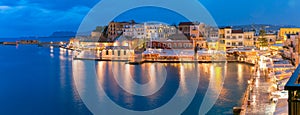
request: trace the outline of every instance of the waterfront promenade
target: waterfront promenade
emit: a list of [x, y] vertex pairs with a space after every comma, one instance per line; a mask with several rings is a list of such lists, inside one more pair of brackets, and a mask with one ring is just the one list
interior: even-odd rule
[[270, 100], [270, 93], [268, 93], [272, 91], [272, 87], [271, 89], [273, 83], [271, 81], [262, 70], [258, 69], [255, 73], [254, 71], [253, 81], [250, 84], [250, 91], [248, 99], [248, 103], [249, 103], [246, 109], [246, 114], [252, 114], [259, 115], [257, 114], [271, 115], [275, 112], [276, 104]]
[[135, 54], [135, 56], [133, 57], [101, 57], [99, 54], [99, 53], [91, 51], [81, 51], [75, 54], [77, 55], [74, 58], [74, 60], [83, 60], [102, 61], [119, 61], [126, 62], [126, 64], [135, 65], [137, 65], [145, 63], [227, 63], [242, 63], [250, 65], [254, 65], [254, 63], [249, 62], [230, 58], [222, 60], [214, 60], [216, 59], [208, 60], [197, 60], [190, 58], [169, 59], [144, 59], [141, 54]]
[[[277, 106], [278, 102], [278, 98], [276, 97], [272, 97], [271, 93], [277, 90], [277, 88], [273, 86], [275, 86], [276, 85], [274, 77], [270, 76], [269, 76], [267, 71], [268, 67], [264, 67], [263, 65], [267, 65], [266, 64], [265, 60], [261, 57], [259, 62], [255, 64], [254, 70], [252, 74], [253, 75], [249, 81], [248, 87], [246, 93], [248, 94], [244, 97], [246, 101], [243, 102], [243, 106], [244, 110], [241, 114], [260, 115], [272, 115], [276, 113], [283, 113], [275, 110], [283, 109], [287, 106], [283, 105], [285, 106]], [[280, 103], [284, 100], [280, 99]], [[278, 104], [281, 105], [283, 104]]]

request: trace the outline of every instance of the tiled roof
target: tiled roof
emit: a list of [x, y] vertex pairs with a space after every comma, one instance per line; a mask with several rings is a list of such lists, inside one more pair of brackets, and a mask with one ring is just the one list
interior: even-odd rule
[[194, 25], [194, 23], [192, 22], [180, 22], [179, 25]]
[[232, 30], [232, 33], [243, 33], [243, 30]]

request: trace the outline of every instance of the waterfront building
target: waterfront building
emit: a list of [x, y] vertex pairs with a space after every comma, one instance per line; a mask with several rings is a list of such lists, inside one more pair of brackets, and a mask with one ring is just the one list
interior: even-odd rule
[[183, 49], [181, 50], [186, 49], [193, 50], [193, 43], [189, 40], [172, 40], [168, 39], [170, 40], [155, 40], [148, 42], [147, 43], [147, 48], [156, 49]]
[[[298, 50], [298, 60], [296, 60], [296, 65], [300, 64], [300, 35], [298, 35], [298, 41], [296, 46], [297, 48], [296, 48], [296, 51]], [[298, 46], [298, 47], [297, 46]]]
[[216, 40], [208, 40], [207, 45], [208, 43], [208, 48], [206, 49], [202, 49], [200, 48], [195, 54], [193, 43], [191, 40], [175, 40], [170, 39], [166, 40], [155, 40], [148, 42], [147, 43], [147, 50], [143, 53], [143, 57], [146, 59], [189, 59], [187, 60], [193, 59], [204, 60], [208, 61], [215, 60], [225, 60], [226, 55], [224, 50], [220, 51], [219, 48], [219, 42]]
[[237, 60], [241, 62], [245, 62], [250, 64], [254, 64], [258, 61], [257, 58], [257, 54], [258, 54], [256, 50], [250, 49], [238, 49], [236, 53], [238, 54]]
[[188, 39], [193, 41], [193, 47], [200, 46], [202, 48], [206, 48], [208, 47], [207, 40], [214, 40], [218, 39], [218, 29], [217, 29], [214, 27], [212, 27], [203, 23], [195, 22], [180, 22], [179, 25], [179, 31], [186, 36], [187, 36]]
[[78, 36], [75, 38], [70, 39], [70, 41], [68, 47], [73, 49], [80, 48], [78, 49], [89, 50], [100, 50], [100, 51], [106, 48], [106, 47], [113, 46], [130, 46], [128, 45], [132, 42], [130, 41], [125, 39], [121, 36], [119, 36], [115, 38], [112, 40], [100, 37], [100, 39], [98, 38], [93, 38], [90, 36]]
[[299, 46], [300, 40], [300, 35], [298, 34], [297, 38], [295, 40], [296, 44], [295, 42], [295, 52], [299, 55], [295, 55], [299, 57], [297, 57], [295, 57], [295, 63], [296, 65], [300, 64], [300, 56], [299, 56], [300, 54], [300, 44]]
[[225, 33], [225, 28], [221, 29], [218, 30], [219, 36], [219, 42], [222, 43], [223, 47], [224, 47], [224, 51], [226, 51], [226, 46]]
[[273, 72], [280, 71], [293, 70], [296, 68], [287, 60], [281, 60], [283, 59], [278, 60], [271, 58], [271, 66], [269, 68], [273, 70]]
[[128, 48], [130, 47], [127, 46], [107, 46], [106, 48], [101, 51], [101, 54], [102, 58], [127, 58], [134, 57], [135, 53], [134, 54], [134, 50]]
[[70, 37], [69, 42], [66, 47], [66, 48], [75, 49], [79, 47], [80, 47], [80, 40], [75, 38], [71, 38]]
[[207, 40], [208, 51], [209, 50], [218, 50], [219, 49], [218, 45], [219, 47], [219, 42], [216, 40]]
[[175, 34], [177, 30], [175, 26], [170, 26], [165, 24], [157, 23], [145, 23], [146, 34], [146, 38], [152, 40], [161, 40], [165, 39], [165, 40], [171, 35]]
[[220, 40], [225, 40], [226, 48], [235, 48], [247, 46], [251, 46], [255, 45], [254, 40], [255, 42], [254, 36], [254, 32], [245, 32], [242, 30], [234, 30], [230, 27], [226, 27], [224, 28], [220, 28], [219, 30], [219, 34]]
[[134, 23], [134, 21], [130, 22], [117, 22], [111, 21], [113, 22], [110, 22], [107, 28], [106, 35], [107, 33], [107, 39], [112, 40], [121, 35], [122, 35], [125, 25], [128, 25]]
[[266, 38], [267, 42], [269, 47], [277, 43], [275, 42], [279, 40], [279, 39], [277, 34], [275, 33], [266, 33], [266, 34], [262, 36], [262, 35], [255, 36], [255, 39], [254, 37], [256, 44], [255, 42], [256, 46], [256, 47], [260, 47], [259, 41], [258, 40], [262, 38]]
[[283, 44], [281, 43], [277, 43], [270, 46], [270, 48], [271, 50], [276, 51], [283, 50]]
[[[220, 28], [219, 30], [220, 32], [218, 33], [222, 34], [220, 36], [222, 37], [219, 39], [223, 39], [225, 40], [226, 48], [227, 50], [227, 48], [231, 48], [235, 47], [239, 45], [239, 46], [243, 46], [243, 39], [241, 39], [242, 38], [240, 35], [240, 39], [239, 37], [235, 36], [233, 38], [232, 34], [238, 34], [242, 35], [243, 31], [242, 33], [242, 30], [234, 30], [234, 31], [230, 28], [232, 27], [226, 27], [224, 28]], [[237, 39], [238, 37], [239, 39]]]
[[146, 37], [146, 33], [145, 35], [146, 31], [144, 25], [145, 24], [134, 23], [136, 24], [133, 24], [125, 25], [123, 35], [124, 37], [133, 38], [145, 39]]
[[223, 51], [226, 52], [226, 47], [225, 40], [219, 39], [218, 40], [218, 45], [217, 43], [218, 49], [219, 51]]
[[171, 35], [175, 34], [177, 31], [176, 27], [174, 26], [170, 26], [165, 24], [157, 23], [143, 23], [139, 24], [135, 23], [136, 24], [131, 24], [127, 25], [124, 27], [124, 31], [123, 36], [130, 38], [136, 38], [150, 40], [155, 40], [166, 39]]
[[257, 40], [254, 36], [255, 32], [254, 31], [250, 31], [248, 32], [244, 32], [244, 46], [252, 47], [256, 45], [256, 40]]
[[104, 47], [111, 46], [115, 46], [116, 44], [116, 43], [111, 41], [103, 42], [86, 41], [80, 41], [78, 48], [88, 50], [102, 50], [106, 48]]
[[288, 34], [284, 35], [284, 37], [285, 39], [283, 43], [284, 47], [283, 54], [284, 57], [289, 59], [293, 61], [294, 64], [298, 64], [299, 62], [299, 44], [298, 46], [299, 40], [299, 35], [295, 34]]
[[285, 86], [284, 90], [288, 90], [288, 114], [291, 115], [299, 115], [300, 113], [300, 83], [300, 68], [299, 64], [297, 68], [294, 72]]
[[278, 39], [279, 41], [278, 35], [275, 33], [265, 33], [267, 34], [263, 37], [267, 38], [268, 42], [268, 44], [269, 46], [275, 44]]
[[[181, 58], [192, 59], [194, 58], [193, 42], [190, 41], [190, 40], [175, 38], [171, 39], [165, 40], [153, 40], [146, 43], [147, 49], [143, 54], [143, 58], [148, 59], [177, 59]], [[180, 37], [180, 36], [184, 38], [185, 36], [180, 34], [176, 37]]]
[[[191, 30], [196, 29], [197, 28], [197, 24], [192, 22], [180, 22], [178, 28], [180, 29], [178, 30], [182, 32], [181, 33], [188, 37], [189, 39], [191, 35]], [[196, 36], [195, 34], [194, 36]]]
[[102, 34], [101, 32], [100, 32], [95, 31], [91, 32], [91, 38], [100, 38]]
[[207, 44], [206, 46], [206, 39], [202, 36], [204, 35], [200, 34], [199, 29], [199, 24], [201, 23], [195, 22], [180, 22], [178, 27], [180, 32], [184, 35], [185, 35], [188, 40], [193, 40], [193, 47], [196, 47], [197, 45], [202, 48], [206, 48]]
[[202, 48], [207, 48], [207, 39], [204, 35], [204, 32], [200, 32], [201, 29], [199, 24], [193, 24], [195, 25], [190, 25], [191, 29], [190, 27], [189, 38], [189, 39], [193, 41], [193, 46], [196, 47], [197, 45], [201, 47]]
[[290, 34], [296, 34], [300, 32], [300, 28], [280, 28], [279, 33], [279, 38], [285, 40], [285, 35]]
[[206, 24], [197, 22], [180, 22], [178, 27], [180, 31], [188, 37], [190, 38], [195, 37], [202, 36], [206, 38], [218, 38], [218, 28], [210, 26]]

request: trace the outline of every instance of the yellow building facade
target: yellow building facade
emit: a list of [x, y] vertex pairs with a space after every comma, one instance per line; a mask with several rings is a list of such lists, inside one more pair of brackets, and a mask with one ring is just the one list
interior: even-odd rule
[[252, 31], [248, 32], [244, 32], [244, 46], [252, 46], [250, 47], [255, 46], [255, 42], [256, 40], [254, 36], [254, 32]]
[[285, 38], [283, 37], [287, 34], [295, 34], [300, 33], [300, 28], [280, 28], [279, 35], [280, 38], [283, 39]]
[[218, 50], [221, 50], [226, 51], [226, 46], [225, 42], [226, 44], [225, 39], [225, 29], [219, 29], [218, 31], [219, 35], [219, 39]]
[[254, 32], [251, 31], [247, 32], [246, 32], [242, 30], [234, 30], [230, 27], [226, 27], [224, 28], [220, 28], [219, 31], [219, 39], [224, 41], [225, 42], [226, 48], [232, 48], [248, 46], [255, 46]]

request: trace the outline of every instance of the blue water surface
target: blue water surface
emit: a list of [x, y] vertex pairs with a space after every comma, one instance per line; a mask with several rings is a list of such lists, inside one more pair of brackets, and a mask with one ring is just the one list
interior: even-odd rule
[[[59, 49], [59, 48], [38, 47], [34, 45], [28, 45], [8, 46], [0, 45], [0, 115], [7, 115], [22, 114], [29, 115], [37, 114], [40, 115], [60, 115], [64, 114], [73, 115], [85, 115], [92, 114], [82, 101], [77, 91], [72, 75], [72, 52]], [[217, 101], [210, 111], [206, 114], [232, 114], [232, 107], [240, 105], [240, 101], [244, 93], [250, 74], [250, 66], [248, 65], [236, 63], [227, 63], [225, 75], [225, 80], [223, 88]], [[146, 99], [139, 97], [134, 97], [133, 102], [126, 102], [121, 99], [117, 100], [113, 94], [109, 94], [109, 91], [112, 86], [107, 81], [104, 85], [105, 90], [108, 90], [108, 95], [126, 108], [141, 111], [155, 108], [160, 106], [160, 103], [164, 103], [168, 101], [169, 97], [164, 100], [164, 95], [172, 95], [177, 88], [179, 83], [178, 72], [179, 68], [175, 67], [170, 64], [165, 64], [167, 71], [173, 72], [167, 79], [167, 86], [160, 91], [162, 95], [158, 94]], [[196, 96], [190, 105], [183, 114], [198, 114], [199, 109], [201, 102], [209, 84], [210, 75], [204, 73], [209, 73], [212, 64], [201, 64], [201, 71], [202, 74]], [[139, 66], [132, 66], [132, 74], [135, 75], [135, 80], [140, 83], [146, 83], [148, 79], [142, 79], [144, 74], [140, 71], [146, 69]], [[111, 80], [110, 74], [106, 73], [107, 80]], [[143, 104], [134, 101], [139, 99], [143, 100]], [[129, 94], [121, 94], [124, 99]]]

